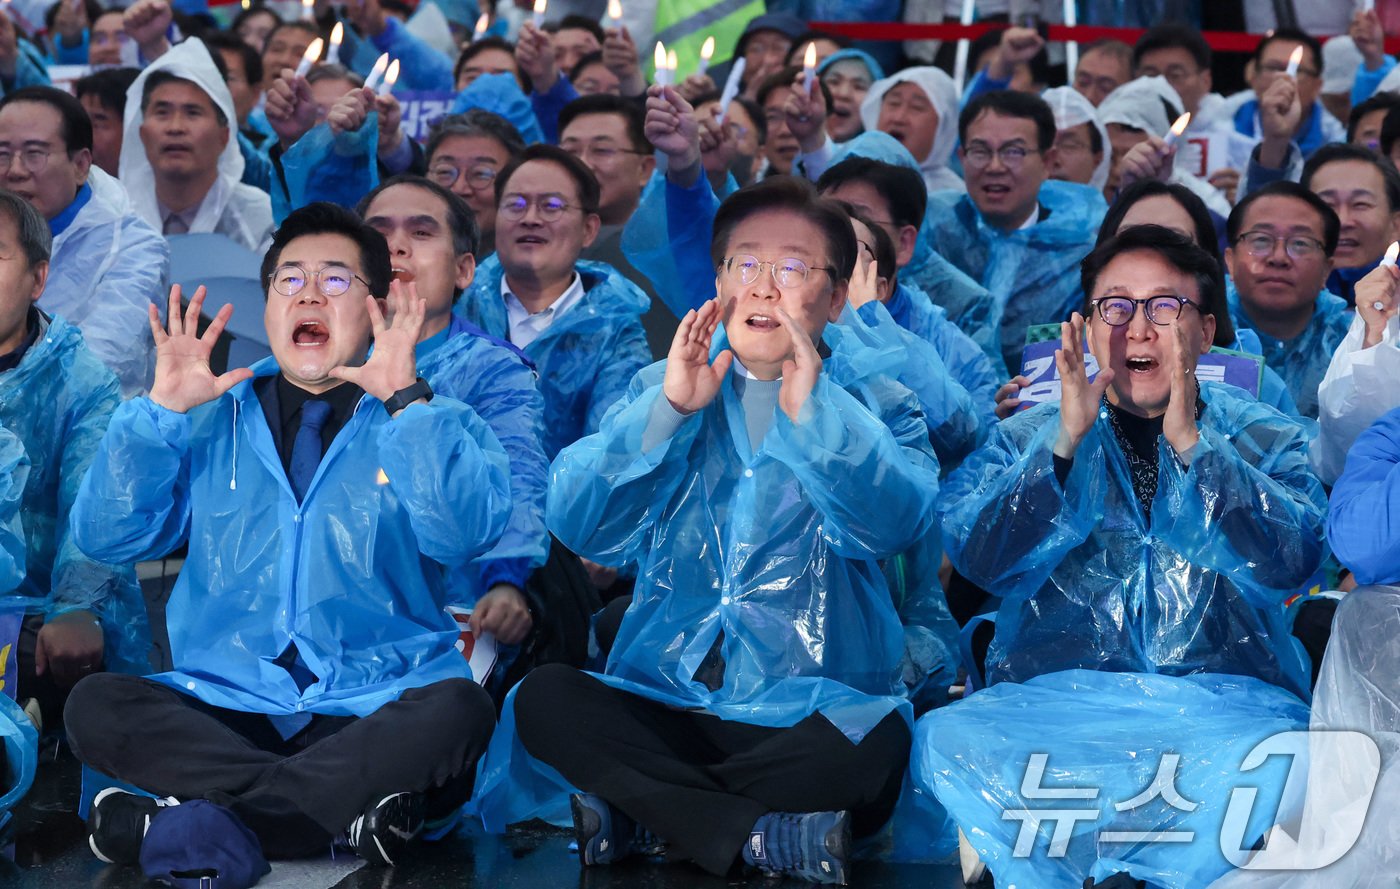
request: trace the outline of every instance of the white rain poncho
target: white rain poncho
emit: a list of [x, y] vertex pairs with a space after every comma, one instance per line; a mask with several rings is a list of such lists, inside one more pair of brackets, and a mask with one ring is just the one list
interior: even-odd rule
[[1111, 161], [1111, 146], [1106, 128], [1100, 119], [1096, 108], [1081, 94], [1070, 86], [1053, 88], [1045, 91], [1041, 96], [1053, 111], [1057, 130], [1065, 130], [1089, 123], [1100, 133], [1102, 154], [1088, 185], [1102, 191], [1107, 184]]
[[117, 375], [125, 398], [144, 393], [152, 381], [155, 357], [147, 307], [153, 301], [163, 310], [169, 266], [169, 250], [164, 238], [134, 211], [123, 185], [93, 164], [86, 181], [93, 194], [69, 225], [53, 239], [49, 277], [38, 306], [50, 314], [60, 314], [80, 329], [89, 348]]
[[906, 69], [873, 84], [862, 103], [860, 111], [863, 124], [867, 131], [875, 131], [884, 97], [889, 90], [900, 83], [909, 82], [917, 84], [927, 95], [938, 116], [938, 127], [928, 156], [917, 161], [929, 192], [940, 190], [966, 190], [963, 181], [948, 165], [957, 142], [958, 98], [956, 87], [951, 78], [941, 70], [933, 67], [916, 67]]
[[1311, 456], [1313, 468], [1325, 484], [1334, 484], [1341, 474], [1348, 453], [1358, 436], [1385, 413], [1400, 406], [1400, 391], [1394, 384], [1400, 377], [1400, 321], [1393, 317], [1389, 321], [1380, 343], [1364, 350], [1365, 322], [1359, 315], [1354, 317], [1346, 335], [1331, 357], [1331, 362], [1317, 391], [1319, 432], [1312, 444]]
[[[195, 38], [178, 44], [142, 71], [127, 92], [122, 150], [119, 163], [119, 177], [126, 188], [135, 211], [158, 232], [163, 230], [155, 189], [155, 177], [140, 136], [140, 129], [143, 117], [142, 96], [146, 81], [154, 71], [167, 71], [193, 83], [204, 91], [230, 123], [237, 120], [230, 94], [204, 44]], [[190, 233], [221, 233], [255, 252], [262, 253], [268, 243], [273, 226], [270, 198], [266, 192], [241, 183], [244, 162], [235, 134], [231, 133], [218, 162], [219, 176], [205, 198], [189, 229]]]

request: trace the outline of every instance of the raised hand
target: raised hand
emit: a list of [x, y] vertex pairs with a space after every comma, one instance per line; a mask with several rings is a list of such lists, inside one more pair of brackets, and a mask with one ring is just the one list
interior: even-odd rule
[[850, 306], [854, 310], [879, 298], [880, 277], [876, 260], [866, 252], [859, 250], [848, 288], [847, 299]]
[[181, 287], [175, 284], [170, 291], [168, 310], [168, 330], [161, 327], [155, 304], [149, 305], [149, 320], [156, 349], [155, 379], [149, 397], [155, 403], [170, 410], [182, 413], [220, 397], [237, 384], [252, 377], [252, 371], [246, 368], [231, 370], [216, 377], [208, 362], [212, 350], [233, 312], [232, 305], [223, 305], [202, 336], [197, 335], [198, 323], [206, 292], [203, 286], [197, 288], [186, 309], [181, 308]]
[[1199, 431], [1196, 416], [1196, 405], [1198, 386], [1194, 373], [1197, 362], [1187, 343], [1184, 328], [1175, 324], [1172, 328], [1173, 354], [1171, 384], [1169, 400], [1163, 419], [1163, 435], [1178, 455], [1185, 454], [1199, 441]]
[[392, 321], [387, 323], [376, 298], [371, 295], [366, 295], [366, 305], [371, 321], [374, 348], [368, 360], [361, 366], [341, 365], [328, 371], [331, 377], [353, 383], [382, 402], [387, 400], [397, 392], [412, 385], [417, 378], [415, 350], [426, 312], [426, 300], [418, 297], [414, 283], [403, 284], [397, 280], [391, 283], [388, 304]]
[[266, 90], [264, 110], [269, 123], [283, 148], [289, 148], [316, 125], [318, 114], [317, 107], [309, 85], [303, 77], [296, 77], [293, 68], [284, 68]]
[[703, 169], [713, 182], [717, 179], [722, 183], [740, 152], [738, 137], [738, 125], [725, 123], [720, 117], [718, 106], [711, 106], [706, 113], [698, 113], [694, 115], [698, 129], [699, 147]]
[[378, 153], [385, 156], [391, 155], [403, 145], [405, 138], [401, 127], [402, 121], [402, 107], [396, 98], [391, 94], [374, 98], [372, 103], [379, 114], [379, 134]]
[[1377, 70], [1384, 61], [1384, 33], [1377, 13], [1373, 10], [1356, 12], [1349, 26], [1349, 34], [1362, 57], [1367, 70]]
[[148, 61], [160, 55], [170, 47], [166, 36], [173, 19], [173, 14], [168, 0], [139, 0], [135, 4], [126, 9], [123, 15], [123, 27], [125, 31], [138, 46], [142, 54]]
[[1164, 139], [1150, 134], [1146, 139], [1133, 146], [1120, 158], [1117, 185], [1120, 192], [1136, 181], [1149, 180], [1167, 181], [1173, 170], [1177, 147], [1167, 145]]
[[801, 410], [817, 383], [823, 363], [810, 336], [782, 308], [776, 308], [776, 316], [791, 338], [792, 356], [784, 361], [782, 381], [778, 399], [779, 406], [793, 423], [797, 423]]
[[369, 111], [376, 107], [374, 90], [367, 87], [359, 87], [348, 92], [335, 102], [328, 111], [326, 120], [333, 134], [338, 135], [347, 132], [356, 132], [365, 124]]
[[825, 126], [828, 114], [825, 99], [820, 86], [814, 77], [810, 93], [806, 90], [805, 73], [797, 73], [793, 83], [793, 88], [783, 106], [783, 110], [789, 130], [798, 141], [800, 149], [805, 155], [820, 149], [826, 138]]
[[689, 102], [693, 103], [697, 97], [717, 91], [717, 86], [708, 74], [691, 73], [676, 86], [677, 91]]
[[1017, 64], [1030, 62], [1045, 45], [1045, 41], [1034, 28], [1014, 27], [1003, 31], [996, 51], [988, 67], [988, 76], [998, 80], [1008, 80], [1013, 78]]
[[1103, 396], [1114, 375], [1112, 368], [1102, 366], [1092, 384], [1087, 379], [1083, 348], [1085, 319], [1076, 311], [1070, 321], [1061, 324], [1062, 347], [1055, 352], [1056, 365], [1061, 383], [1060, 422], [1054, 453], [1064, 459], [1071, 459], [1082, 441], [1095, 422]]
[[501, 583], [495, 585], [485, 594], [478, 599], [471, 615], [471, 627], [474, 634], [490, 632], [502, 643], [509, 645], [520, 644], [528, 634], [533, 624], [525, 595], [520, 589], [512, 584]]
[[719, 299], [710, 299], [697, 310], [688, 311], [680, 323], [668, 353], [662, 392], [675, 410], [684, 415], [692, 414], [708, 406], [717, 395], [721, 384], [733, 361], [733, 353], [727, 349], [720, 352], [711, 365], [709, 358], [710, 345], [720, 320]]
[[553, 41], [551, 35], [544, 31], [535, 27], [532, 22], [528, 21], [521, 26], [515, 50], [515, 57], [520, 69], [529, 77], [535, 94], [544, 94], [554, 86], [559, 77], [559, 72], [554, 58]]
[[1259, 160], [1262, 165], [1276, 169], [1282, 167], [1286, 159], [1289, 145], [1302, 117], [1302, 109], [1295, 80], [1285, 75], [1275, 77], [1260, 98], [1258, 108], [1262, 140], [1259, 149]]
[[606, 29], [602, 52], [604, 66], [619, 79], [621, 94], [626, 97], [640, 96], [648, 87], [641, 71], [641, 60], [635, 43], [626, 27]]
[[698, 173], [701, 156], [699, 140], [699, 127], [690, 104], [672, 87], [653, 85], [647, 90], [646, 113], [644, 129], [647, 140], [668, 158], [668, 176], [682, 185], [690, 185]]
[[1013, 415], [1020, 406], [1019, 394], [1025, 388], [1031, 385], [1031, 379], [1023, 375], [1017, 375], [997, 390], [994, 396], [995, 406], [994, 411], [998, 420], [1003, 420]]
[[1397, 284], [1400, 280], [1400, 267], [1380, 265], [1357, 282], [1355, 289], [1356, 309], [1364, 321], [1365, 329], [1363, 348], [1369, 348], [1380, 343], [1388, 323], [1400, 310], [1400, 302], [1397, 298]]

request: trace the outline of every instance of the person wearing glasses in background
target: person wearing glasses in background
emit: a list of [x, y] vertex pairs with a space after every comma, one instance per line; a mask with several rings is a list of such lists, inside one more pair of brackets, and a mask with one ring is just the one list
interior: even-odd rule
[[461, 197], [474, 213], [480, 232], [480, 243], [476, 256], [479, 263], [495, 251], [496, 205], [494, 184], [497, 175], [510, 159], [525, 150], [525, 142], [517, 129], [503, 117], [483, 109], [472, 109], [462, 114], [446, 117], [434, 127], [425, 149], [428, 169], [427, 178]]
[[597, 179], [582, 161], [561, 148], [537, 143], [516, 154], [495, 178], [496, 214], [496, 254], [480, 262], [475, 278], [455, 310], [491, 335], [511, 342], [536, 364], [544, 400], [545, 452], [551, 460], [563, 447], [597, 430], [605, 412], [624, 392], [632, 375], [650, 362], [651, 353], [639, 318], [651, 306], [646, 294], [610, 265], [579, 258], [598, 236], [600, 189]]
[[[1172, 873], [1178, 885], [1205, 886], [1227, 869], [1217, 829], [1231, 794], [1212, 761], [1236, 763], [1258, 741], [1278, 730], [1306, 727], [1309, 674], [1304, 650], [1290, 634], [1283, 600], [1310, 577], [1324, 558], [1325, 493], [1308, 466], [1309, 427], [1231, 386], [1198, 381], [1197, 360], [1209, 350], [1225, 297], [1220, 263], [1185, 235], [1155, 224], [1124, 228], [1084, 259], [1081, 274], [1086, 299], [1062, 330], [1055, 361], [1063, 386], [1060, 400], [1015, 414], [994, 427], [991, 439], [947, 479], [939, 508], [948, 556], [960, 573], [1003, 598], [986, 667], [987, 688], [920, 719], [914, 745], [913, 780], [946, 807], [1001, 885], [1071, 886], [1118, 885], [1113, 872]], [[1049, 736], [1057, 786], [1095, 788], [1094, 798], [1074, 801], [1093, 818], [1077, 821], [1065, 856], [1011, 854], [1022, 824], [1002, 817], [1005, 811], [1035, 809], [1020, 779]], [[1173, 783], [1193, 805], [1149, 810], [1118, 806], [1146, 788], [1167, 753], [1180, 756]], [[1137, 843], [1113, 838], [1112, 831], [1149, 831], [1168, 825], [1195, 842]], [[1091, 382], [1086, 371], [1085, 342], [1101, 370]]]
[[1318, 390], [1336, 348], [1346, 336], [1353, 316], [1345, 301], [1325, 289], [1342, 228], [1338, 216], [1322, 198], [1297, 183], [1282, 180], [1250, 193], [1235, 206], [1226, 223], [1228, 245], [1223, 256], [1229, 273], [1230, 313], [1236, 327], [1257, 332], [1266, 364], [1284, 379], [1301, 415], [1315, 419], [1318, 415]]

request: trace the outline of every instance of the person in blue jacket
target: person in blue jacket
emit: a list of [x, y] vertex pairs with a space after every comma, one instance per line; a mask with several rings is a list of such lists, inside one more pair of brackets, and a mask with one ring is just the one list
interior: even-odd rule
[[1266, 364], [1284, 379], [1301, 415], [1315, 419], [1318, 414], [1318, 390], [1334, 353], [1347, 334], [1354, 315], [1343, 299], [1324, 289], [1341, 232], [1338, 216], [1321, 198], [1295, 182], [1278, 181], [1253, 192], [1238, 202], [1227, 220], [1227, 247], [1223, 256], [1230, 275], [1228, 293], [1231, 315], [1237, 331], [1251, 331], [1258, 337]]
[[1400, 584], [1400, 528], [1395, 507], [1400, 501], [1400, 415], [1399, 408], [1383, 415], [1357, 438], [1348, 454], [1343, 472], [1332, 490], [1328, 521], [1328, 539], [1339, 561], [1353, 572], [1359, 584]]
[[472, 608], [472, 632], [489, 632], [506, 645], [519, 644], [531, 630], [537, 605], [526, 598], [526, 578], [544, 562], [549, 545], [543, 517], [548, 463], [543, 450], [543, 403], [531, 363], [520, 351], [453, 314], [453, 306], [475, 275], [478, 231], [471, 209], [454, 193], [422, 177], [400, 175], [378, 186], [361, 201], [359, 214], [388, 241], [394, 276], [426, 301], [426, 313], [415, 355], [419, 371], [436, 391], [467, 403], [491, 428], [510, 459], [511, 517], [499, 542], [462, 572], [454, 572], [450, 603]]
[[[60, 725], [66, 694], [83, 676], [105, 669], [140, 674], [148, 672], [149, 633], [144, 605], [131, 561], [109, 564], [86, 557], [75, 545], [68, 522], [80, 484], [120, 399], [117, 379], [86, 346], [78, 330], [60, 317], [49, 317], [36, 307], [49, 279], [49, 227], [34, 207], [12, 192], [0, 191], [0, 386], [0, 424], [22, 442], [30, 467], [23, 489], [23, 531], [28, 545], [17, 582], [5, 585], [0, 610], [17, 607], [25, 614], [18, 638], [18, 700], [36, 699], [46, 725]], [[16, 639], [0, 639], [1, 648]]]
[[[470, 795], [477, 759], [492, 732], [493, 707], [456, 648], [456, 622], [446, 613], [447, 571], [479, 556], [499, 540], [511, 510], [507, 457], [476, 411], [418, 379], [415, 353], [426, 305], [394, 283], [386, 240], [349, 210], [315, 203], [288, 216], [263, 261], [270, 359], [214, 377], [208, 355], [233, 309], [221, 308], [202, 337], [194, 334], [205, 295], [200, 287], [182, 312], [179, 288], [171, 288], [168, 330], [159, 330], [156, 381], [150, 394], [119, 407], [80, 490], [72, 521], [75, 543], [91, 557], [114, 561], [150, 558], [187, 541], [190, 551], [166, 610], [174, 669], [148, 678], [101, 674], [78, 683], [65, 710], [68, 740], [81, 761], [101, 773], [176, 802], [203, 799], [225, 807], [255, 835], [269, 859], [324, 854], [334, 842], [377, 864], [393, 864], [426, 822], [450, 818]], [[90, 847], [104, 861], [136, 863], [148, 823], [167, 812], [152, 799], [109, 788], [94, 799], [89, 819]], [[376, 300], [387, 296], [392, 322], [385, 322]]]
[[[0, 425], [0, 585], [9, 590], [23, 581], [25, 571], [26, 540], [20, 517], [20, 504], [26, 484], [29, 462], [22, 442], [12, 433]], [[13, 815], [13, 810], [32, 786], [38, 755], [38, 733], [29, 715], [5, 695], [0, 695], [0, 776], [0, 829], [6, 828]], [[0, 624], [13, 633], [18, 626], [8, 603], [0, 598]]]
[[[947, 552], [959, 572], [1003, 598], [986, 669], [990, 687], [922, 719], [915, 739], [915, 782], [939, 798], [1000, 883], [1073, 887], [1123, 871], [1170, 888], [1206, 885], [1227, 868], [1219, 829], [1232, 783], [1259, 781], [1239, 767], [1252, 744], [1275, 732], [1306, 726], [1309, 676], [1302, 648], [1289, 634], [1283, 604], [1317, 569], [1324, 556], [1324, 490], [1307, 466], [1308, 428], [1232, 387], [1195, 380], [1196, 357], [1209, 348], [1224, 287], [1219, 263], [1186, 236], [1158, 225], [1131, 226], [1097, 248], [1083, 263], [1084, 312], [1062, 326], [1061, 399], [1015, 415], [995, 427], [991, 440], [948, 479], [939, 510]], [[1035, 751], [1048, 751], [1061, 787], [1095, 787], [1074, 797], [1075, 809], [1088, 809], [1064, 855], [1012, 855], [1018, 827], [1006, 813], [1036, 808], [1020, 791]], [[1126, 815], [1123, 803], [1150, 784], [1164, 752], [1180, 755], [1179, 792], [1199, 804]], [[1128, 844], [1111, 831], [1194, 827], [1196, 841]], [[1088, 383], [1082, 347], [1085, 337], [1102, 370]]]
[[958, 120], [966, 193], [936, 192], [930, 195], [930, 242], [935, 251], [988, 290], [994, 311], [992, 320], [998, 332], [1006, 369], [1018, 373], [1027, 330], [1031, 325], [1064, 321], [1083, 301], [1074, 267], [1092, 249], [1106, 206], [1100, 193], [1092, 187], [1049, 179], [1047, 158], [1052, 152], [1056, 128], [1052, 111], [1040, 97], [1009, 91], [980, 94], [963, 109]]
[[580, 252], [595, 240], [600, 224], [597, 209], [599, 187], [591, 172], [578, 159], [554, 146], [532, 145], [511, 160], [495, 179], [497, 206], [496, 254], [485, 261], [454, 311], [492, 335], [519, 347], [536, 365], [544, 400], [546, 456], [552, 459], [563, 447], [597, 430], [606, 411], [622, 396], [632, 375], [650, 362], [650, 353], [640, 319], [651, 303], [640, 289], [607, 264], [580, 260]]
[[747, 866], [829, 884], [847, 882], [851, 834], [871, 834], [888, 818], [899, 792], [907, 749], [909, 710], [898, 676], [904, 635], [877, 561], [908, 547], [931, 529], [938, 471], [915, 398], [885, 375], [869, 372], [834, 319], [842, 309], [857, 249], [848, 218], [801, 179], [781, 177], [744, 188], [726, 201], [716, 219], [713, 247], [718, 298], [685, 315], [666, 361], [638, 374], [599, 432], [564, 450], [553, 465], [546, 521], [563, 542], [590, 559], [640, 561], [637, 589], [602, 676], [550, 664], [525, 678], [512, 705], [521, 750], [583, 791], [572, 802], [582, 864], [608, 864], [637, 850], [636, 830], [656, 835], [670, 860], [690, 860], [720, 876]]

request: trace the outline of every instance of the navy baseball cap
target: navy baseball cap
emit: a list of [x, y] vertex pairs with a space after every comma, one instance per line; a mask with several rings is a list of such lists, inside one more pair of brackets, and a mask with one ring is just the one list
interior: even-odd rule
[[142, 842], [140, 865], [147, 878], [178, 889], [249, 889], [271, 870], [257, 838], [230, 810], [205, 800], [194, 800], [161, 810], [158, 817], [153, 818]]

